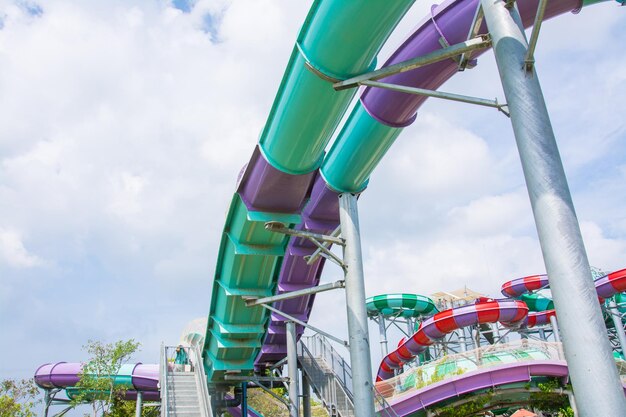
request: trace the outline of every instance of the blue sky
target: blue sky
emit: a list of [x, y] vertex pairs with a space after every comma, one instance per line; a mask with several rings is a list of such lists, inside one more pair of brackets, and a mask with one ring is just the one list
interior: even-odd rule
[[[19, 2], [0, 0], [0, 251], [0, 357], [15, 359], [0, 362], [1, 377], [29, 377], [42, 362], [84, 360], [81, 347], [89, 338], [110, 341], [134, 337], [144, 345], [136, 359], [156, 363], [160, 341], [175, 343], [186, 322], [208, 313], [211, 284], [221, 229], [239, 169], [247, 162], [267, 116], [296, 37], [311, 2], [273, 1], [65, 1]], [[467, 286], [496, 296], [500, 283], [519, 276], [545, 272], [509, 121], [494, 110], [431, 100], [422, 108], [415, 124], [406, 129], [375, 173], [360, 203], [368, 295], [404, 291], [425, 294]], [[608, 270], [626, 268], [626, 124], [623, 113], [626, 90], [626, 9], [611, 1], [544, 24], [537, 52], [537, 65], [592, 265]], [[489, 98], [503, 97], [491, 53], [480, 58], [478, 68], [458, 75], [443, 90]], [[334, 318], [343, 308], [342, 293], [319, 295], [317, 304], [333, 308], [314, 308], [313, 323], [343, 335], [346, 328]], [[382, 53], [384, 60], [428, 11], [429, 4], [419, 2], [400, 25]], [[325, 279], [336, 279], [340, 272], [329, 266]]]

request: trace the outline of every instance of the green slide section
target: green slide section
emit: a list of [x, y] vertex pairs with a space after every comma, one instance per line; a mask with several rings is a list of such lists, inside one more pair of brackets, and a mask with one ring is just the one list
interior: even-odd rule
[[369, 176], [403, 129], [390, 127], [379, 122], [369, 115], [359, 100], [338, 137], [347, 138], [347, 140], [335, 141], [324, 161], [323, 165], [320, 171], [327, 183], [337, 192], [361, 192], [367, 185]]
[[[376, 64], [376, 55], [396, 25], [415, 0], [371, 0], [367, 2], [338, 0], [325, 0], [314, 3], [301, 30], [260, 140], [260, 150], [273, 167], [290, 174], [306, 174], [318, 168], [322, 161], [324, 150], [353, 97], [356, 93], [356, 89], [338, 92], [333, 89], [332, 82], [322, 79], [323, 76], [342, 79], [362, 73], [374, 68]], [[315, 69], [307, 68], [307, 63]]]
[[554, 306], [553, 301], [549, 298], [537, 293], [527, 293], [522, 295], [518, 298], [525, 302], [528, 306], [530, 311], [536, 312], [540, 312], [548, 310], [553, 310]]
[[366, 299], [366, 310], [369, 317], [381, 315], [384, 317], [419, 317], [432, 314], [439, 312], [432, 299], [425, 296], [413, 294], [385, 294], [371, 297]]
[[255, 357], [261, 345], [268, 318], [266, 310], [261, 307], [246, 307], [242, 296], [262, 297], [272, 295], [288, 239], [285, 235], [265, 231], [264, 224], [269, 221], [279, 221], [292, 226], [300, 222], [300, 216], [285, 214], [248, 211], [239, 195], [235, 193], [228, 213], [219, 252], [212, 293], [210, 313], [204, 347], [205, 371], [210, 381], [222, 379], [224, 372], [231, 370], [252, 370]]

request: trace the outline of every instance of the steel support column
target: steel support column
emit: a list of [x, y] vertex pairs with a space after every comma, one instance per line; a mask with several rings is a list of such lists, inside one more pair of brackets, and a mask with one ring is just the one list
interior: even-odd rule
[[136, 405], [135, 416], [137, 417], [141, 417], [143, 402], [143, 394], [141, 391], [137, 391]]
[[528, 46], [517, 7], [513, 3], [503, 0], [481, 0], [508, 106], [529, 195], [556, 310], [558, 314], [565, 354], [581, 417], [600, 416], [626, 416], [626, 400], [612, 355], [595, 289], [591, 278], [589, 265], [573, 204], [541, 89], [535, 70], [526, 71], [524, 63]]
[[374, 404], [371, 361], [365, 295], [364, 277], [357, 205], [357, 198], [354, 194], [344, 193], [339, 195], [339, 206], [341, 230], [342, 236], [345, 240], [345, 245], [343, 249], [343, 255], [345, 266], [345, 287], [351, 364], [352, 370], [354, 397], [355, 415], [361, 417], [374, 417]]
[[388, 343], [386, 331], [386, 326], [385, 319], [382, 313], [379, 313], [378, 320], [379, 318], [379, 323], [378, 321], [380, 335], [381, 353], [384, 358], [388, 353]]
[[611, 300], [609, 304], [609, 312], [613, 321], [614, 326], [619, 340], [622, 354], [626, 356], [626, 336], [620, 313], [617, 306], [615, 300]]
[[243, 417], [247, 417], [248, 415], [248, 399], [247, 388], [248, 382], [242, 382], [241, 386], [242, 388], [242, 394], [241, 409], [241, 413]]
[[303, 371], [302, 376], [302, 391], [303, 413], [303, 417], [311, 417], [312, 413], [311, 408], [311, 389], [309, 380]]
[[294, 321], [286, 321], [286, 338], [288, 374], [289, 378], [289, 391], [290, 413], [290, 417], [299, 417], [299, 400], [298, 377], [297, 352], [296, 339], [296, 327]]

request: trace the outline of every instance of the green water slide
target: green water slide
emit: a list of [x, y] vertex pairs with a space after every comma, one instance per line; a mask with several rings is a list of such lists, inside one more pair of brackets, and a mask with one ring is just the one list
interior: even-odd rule
[[254, 187], [265, 179], [251, 167], [255, 161], [254, 155], [231, 202], [222, 236], [216, 267], [203, 352], [207, 377], [214, 384], [223, 382], [225, 372], [251, 373], [268, 327], [269, 315], [262, 307], [246, 307], [242, 296], [259, 297], [272, 295], [275, 291], [281, 264], [289, 239], [282, 235], [264, 230], [264, 223], [271, 221], [280, 222], [292, 228], [301, 222], [300, 214], [308, 194], [309, 182], [300, 179], [316, 171], [322, 161], [325, 149], [356, 91], [336, 92], [325, 77], [349, 77], [376, 67], [376, 56], [393, 29], [415, 0], [352, 2], [337, 0], [321, 0], [314, 2], [301, 30], [260, 140], [258, 149], [269, 170], [284, 183], [295, 184], [300, 188], [293, 194], [301, 193], [303, 201], [299, 204], [268, 210], [256, 207], [247, 200], [242, 189]]

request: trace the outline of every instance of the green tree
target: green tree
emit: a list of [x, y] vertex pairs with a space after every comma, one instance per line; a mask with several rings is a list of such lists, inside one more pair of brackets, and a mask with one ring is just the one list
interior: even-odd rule
[[77, 388], [72, 394], [72, 404], [75, 405], [87, 403], [91, 403], [93, 416], [111, 416], [116, 404], [120, 404], [129, 386], [120, 383], [117, 376], [121, 366], [128, 362], [133, 354], [138, 350], [140, 344], [131, 339], [126, 341], [120, 341], [113, 343], [105, 343], [90, 340], [83, 348], [89, 353], [90, 357], [86, 363], [84, 363]]
[[32, 379], [14, 380], [12, 379], [2, 380], [0, 387], [0, 417], [33, 417], [36, 415], [33, 409], [41, 400], [37, 398], [40, 391]]

